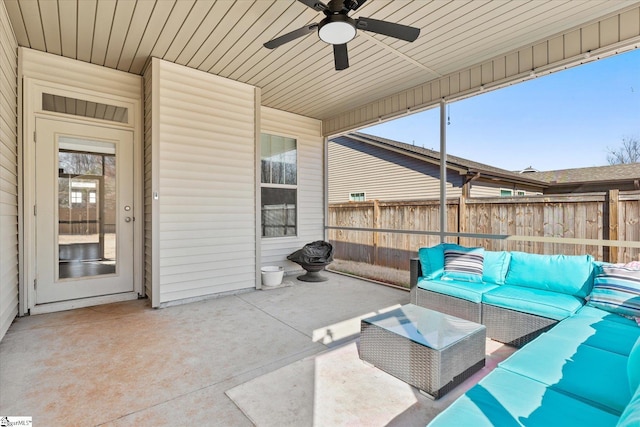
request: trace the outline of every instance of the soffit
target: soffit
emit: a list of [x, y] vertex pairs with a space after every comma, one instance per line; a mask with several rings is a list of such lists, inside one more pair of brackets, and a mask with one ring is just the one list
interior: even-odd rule
[[410, 43], [383, 36], [362, 32], [348, 44], [351, 68], [339, 72], [334, 70], [332, 48], [312, 34], [273, 50], [266, 49], [261, 44], [275, 37], [321, 19], [322, 15], [294, 0], [218, 0], [4, 0], [19, 45], [140, 75], [149, 58], [156, 57], [259, 87], [263, 105], [319, 119], [324, 119], [479, 63], [496, 56], [635, 6], [640, 2], [583, 0], [519, 1], [438, 1], [368, 0], [352, 17], [364, 16], [419, 27], [422, 33], [416, 42]]

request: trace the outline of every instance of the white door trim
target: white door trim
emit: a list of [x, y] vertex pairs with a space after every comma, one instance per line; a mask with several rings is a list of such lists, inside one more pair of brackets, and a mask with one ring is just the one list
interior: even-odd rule
[[[18, 154], [22, 167], [19, 191], [22, 197], [22, 223], [20, 227], [22, 247], [21, 265], [22, 279], [19, 290], [20, 300], [20, 315], [42, 312], [64, 310], [77, 307], [109, 303], [116, 296], [91, 298], [70, 302], [53, 303], [50, 307], [36, 306], [34, 282], [36, 277], [35, 259], [35, 229], [36, 225], [33, 209], [35, 202], [35, 150], [34, 135], [36, 118], [38, 117], [83, 124], [99, 124], [104, 127], [133, 130], [134, 151], [133, 155], [134, 181], [134, 240], [134, 289], [133, 293], [118, 294], [123, 298], [130, 299], [144, 296], [143, 278], [144, 258], [143, 184], [142, 121], [142, 85], [139, 93], [132, 94], [131, 98], [113, 95], [25, 77], [20, 80], [22, 88], [22, 119], [21, 150]], [[48, 93], [124, 107], [129, 109], [130, 118], [127, 123], [120, 123], [84, 118], [72, 115], [44, 111], [42, 107], [42, 93]]]

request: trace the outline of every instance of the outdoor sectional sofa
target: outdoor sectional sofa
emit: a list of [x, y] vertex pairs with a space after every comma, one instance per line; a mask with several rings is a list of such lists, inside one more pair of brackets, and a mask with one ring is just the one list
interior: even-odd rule
[[477, 248], [466, 248], [450, 244], [444, 244], [431, 248], [421, 248], [418, 259], [411, 261], [411, 303], [486, 324], [488, 338], [522, 347], [435, 418], [429, 425], [434, 427], [467, 425], [480, 426], [538, 426], [640, 426], [640, 327], [633, 316], [640, 316], [640, 270], [595, 262], [588, 256], [537, 255], [518, 252], [492, 252]]

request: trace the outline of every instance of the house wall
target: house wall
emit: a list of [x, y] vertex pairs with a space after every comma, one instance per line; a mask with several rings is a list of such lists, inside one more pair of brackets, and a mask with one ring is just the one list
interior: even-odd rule
[[[129, 113], [129, 123], [122, 123], [123, 129], [131, 129], [134, 134], [134, 148], [133, 153], [134, 175], [133, 180], [134, 196], [133, 217], [142, 218], [142, 172], [139, 166], [142, 162], [142, 120], [141, 116], [143, 80], [140, 76], [56, 55], [21, 47], [18, 49], [19, 71], [19, 91], [23, 99], [22, 118], [23, 135], [32, 135], [35, 130], [35, 114], [46, 114], [52, 117], [83, 119], [80, 117], [58, 113], [38, 111], [40, 103], [35, 86], [41, 86], [55, 93], [82, 99], [94, 99], [109, 103], [110, 99], [117, 105], [124, 103], [131, 105]], [[35, 252], [35, 217], [31, 215], [22, 215], [24, 223], [23, 232], [24, 247], [22, 255], [24, 259], [23, 265], [21, 295], [21, 306], [25, 312], [30, 309], [35, 311], [56, 309], [53, 303], [41, 308], [35, 305], [35, 291], [33, 283], [36, 277]], [[20, 188], [24, 206], [33, 206], [35, 202], [35, 144], [32, 138], [25, 137], [21, 143], [24, 185]], [[138, 222], [134, 222], [134, 292], [143, 293], [141, 263], [143, 230]], [[91, 303], [77, 301], [69, 304], [74, 307]], [[64, 302], [60, 305], [58, 309], [64, 309]]]
[[[382, 200], [386, 201], [399, 200], [438, 199], [440, 194], [440, 174], [439, 165], [431, 164], [416, 158], [344, 137], [337, 137], [328, 143], [329, 163], [328, 181], [329, 203], [340, 203], [349, 201], [349, 193], [354, 192], [366, 192], [366, 200]], [[447, 197], [460, 197], [463, 183], [463, 178], [458, 172], [450, 171], [447, 175]]]
[[4, 2], [0, 2], [0, 165], [0, 339], [2, 338], [18, 313], [18, 287], [19, 283], [18, 236], [18, 152], [17, 126], [18, 122], [17, 111], [17, 42], [7, 15]]
[[145, 186], [152, 191], [151, 202], [152, 219], [146, 230], [151, 232], [150, 251], [146, 253], [147, 264], [151, 262], [151, 294], [153, 307], [177, 301], [256, 287], [255, 178], [256, 88], [210, 74], [154, 58], [145, 87], [152, 92], [150, 117], [151, 141], [147, 141], [147, 174], [152, 180]]
[[286, 256], [310, 242], [324, 239], [324, 139], [322, 135], [321, 121], [290, 113], [266, 107], [261, 107], [261, 132], [295, 138], [297, 142], [298, 158], [298, 233], [297, 237], [267, 238], [261, 238], [261, 265], [277, 265], [284, 266], [286, 270], [300, 270], [299, 266], [286, 260]]

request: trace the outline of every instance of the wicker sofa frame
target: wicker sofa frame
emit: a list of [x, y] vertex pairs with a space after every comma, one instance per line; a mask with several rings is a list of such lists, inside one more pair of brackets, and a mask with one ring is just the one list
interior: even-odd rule
[[422, 276], [421, 264], [418, 258], [411, 258], [410, 263], [410, 303], [485, 325], [487, 333], [487, 337], [499, 342], [519, 347], [524, 345], [550, 329], [558, 322], [557, 320], [481, 303], [476, 303], [459, 298], [422, 289], [417, 286], [418, 278]]

